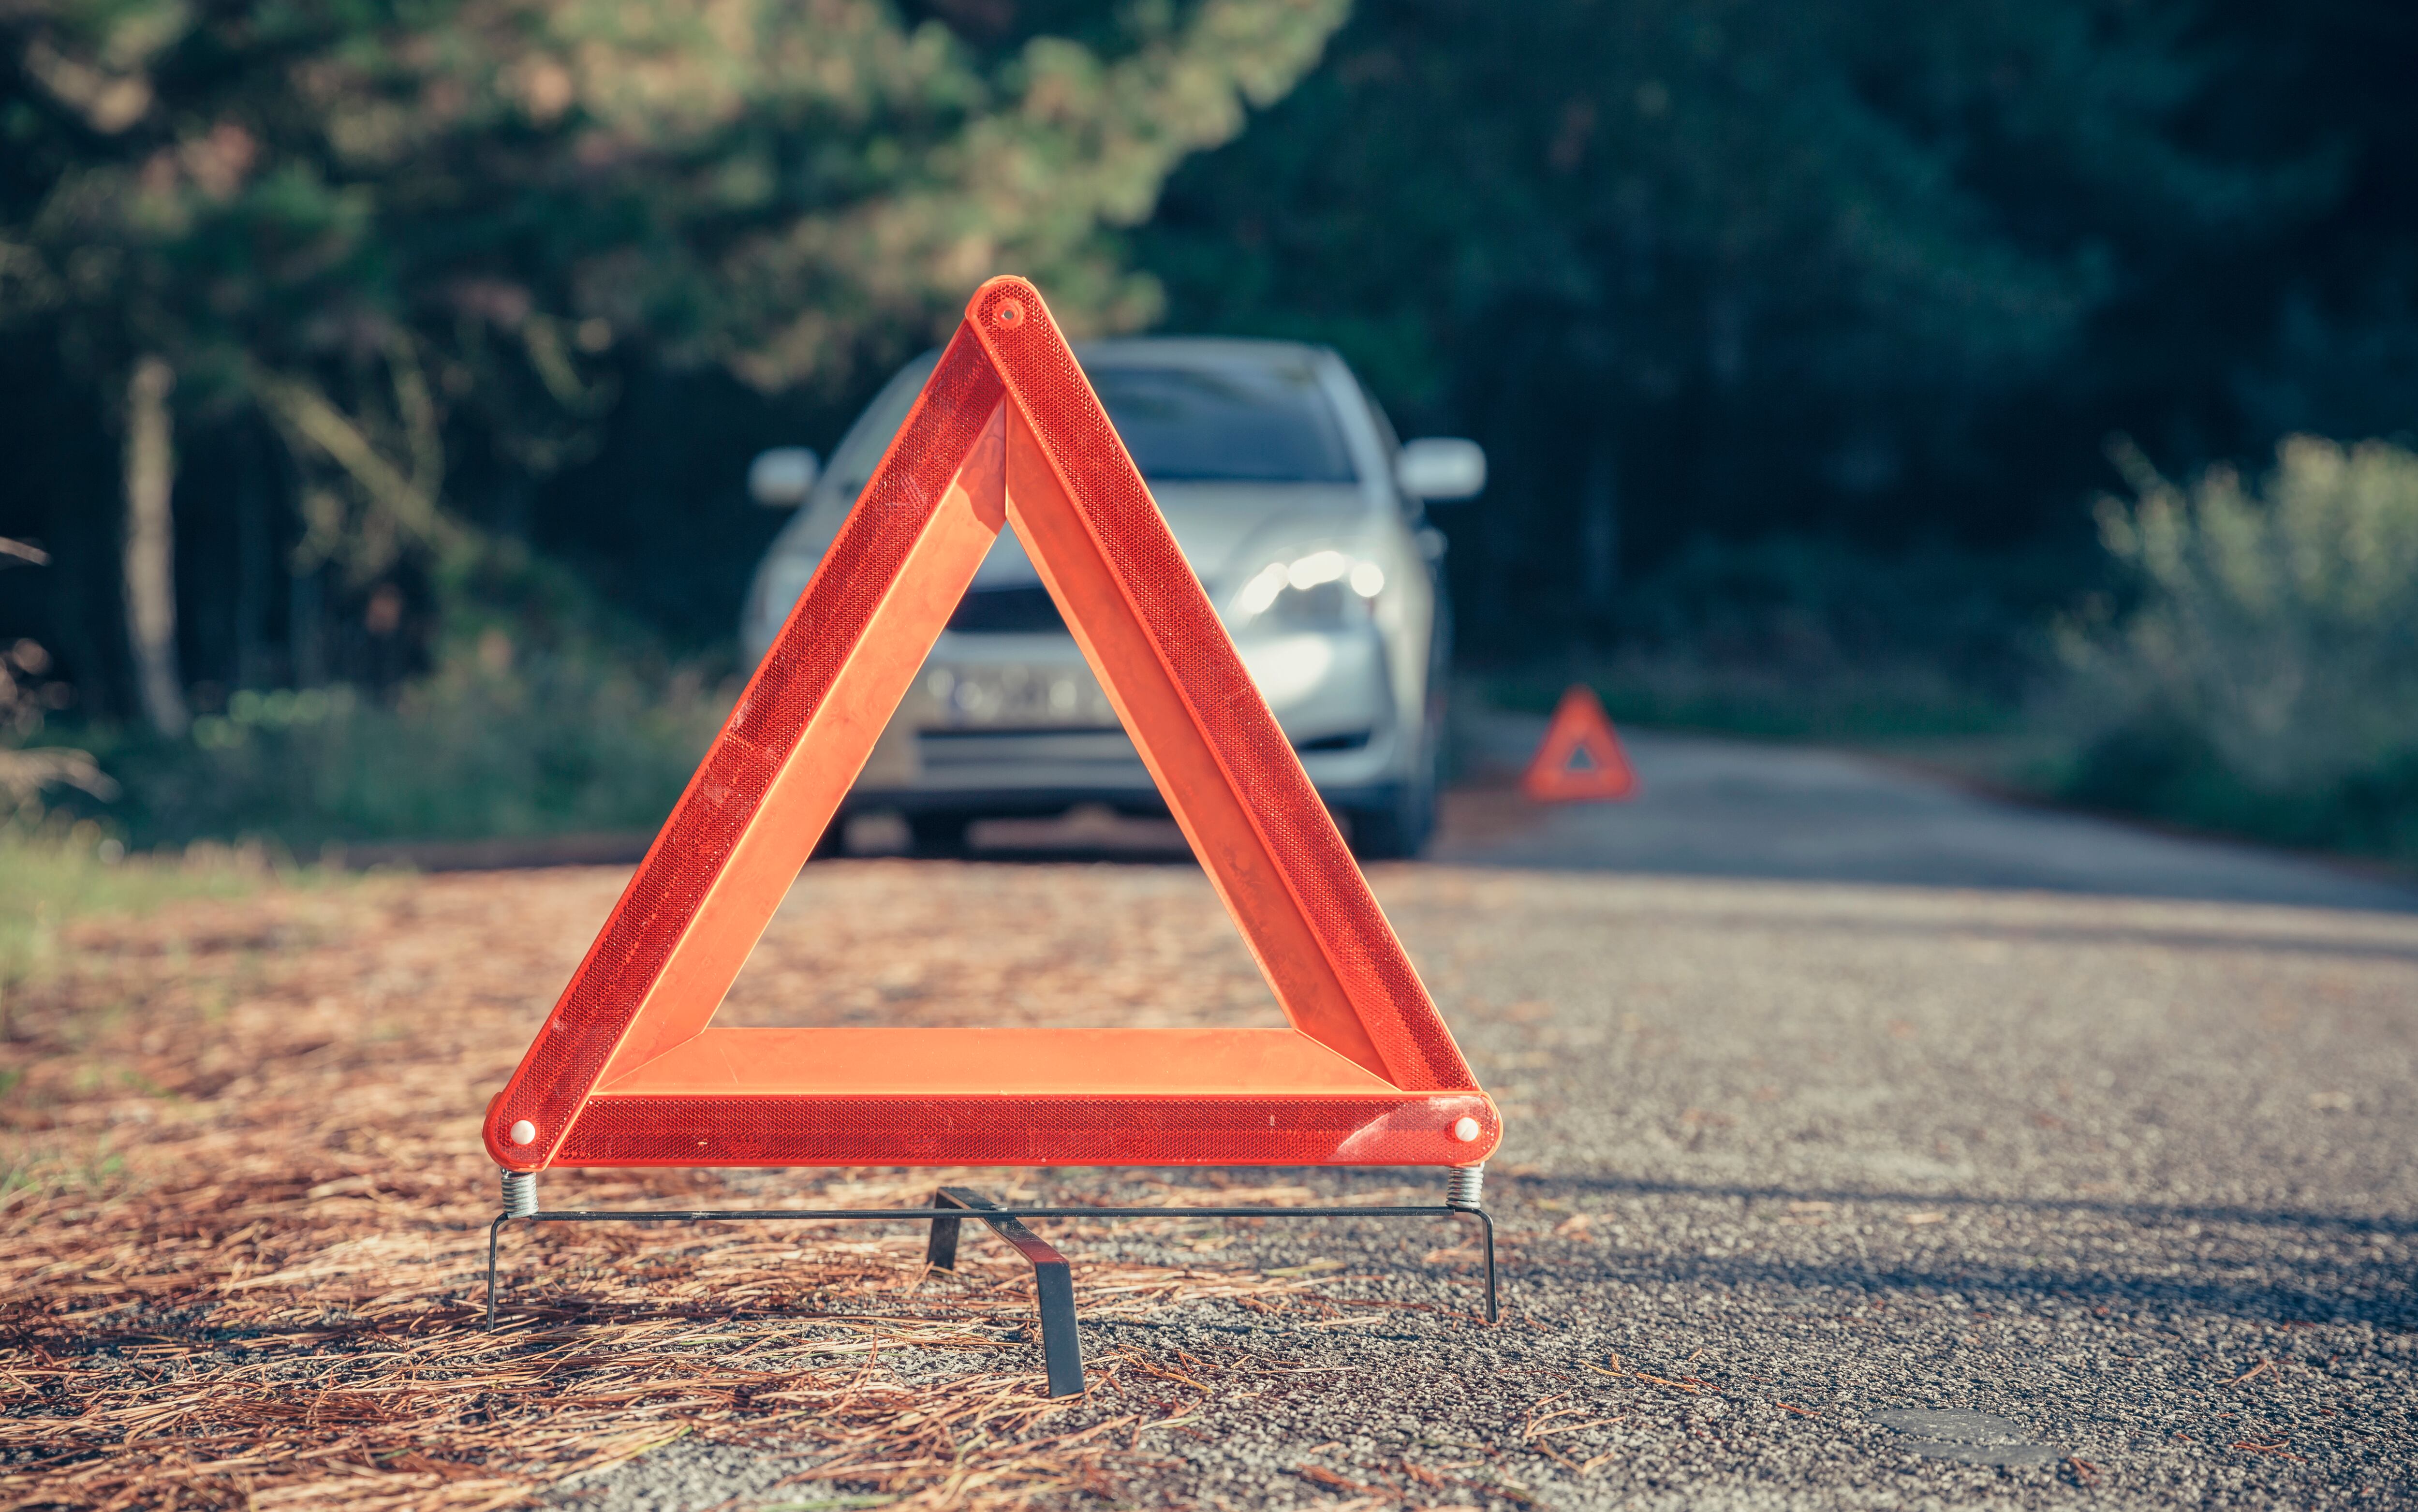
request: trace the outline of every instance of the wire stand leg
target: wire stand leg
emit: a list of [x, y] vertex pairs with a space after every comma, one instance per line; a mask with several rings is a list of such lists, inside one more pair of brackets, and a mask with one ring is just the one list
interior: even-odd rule
[[[1082, 1396], [1085, 1386], [1069, 1264], [1062, 1254], [1025, 1227], [1016, 1216], [996, 1213], [997, 1204], [968, 1188], [941, 1188], [936, 1206], [960, 1208], [982, 1221], [1015, 1248], [1033, 1266], [1048, 1397]], [[929, 1254], [937, 1256], [942, 1248], [941, 1224], [948, 1224], [947, 1246], [953, 1260], [957, 1218], [936, 1219]]]
[[[961, 1220], [956, 1217], [937, 1217], [933, 1219], [927, 1248], [926, 1262], [932, 1269], [949, 1271], [955, 1269]], [[935, 1208], [956, 1206], [947, 1189], [941, 1189], [934, 1203]]]
[[1489, 1324], [1499, 1322], [1496, 1255], [1493, 1226], [1491, 1214], [1482, 1209], [1471, 1210], [1482, 1226], [1484, 1253], [1486, 1313]]
[[489, 1225], [486, 1265], [485, 1314], [484, 1330], [491, 1333], [495, 1328], [497, 1245], [500, 1229], [513, 1218], [511, 1214], [500, 1214]]

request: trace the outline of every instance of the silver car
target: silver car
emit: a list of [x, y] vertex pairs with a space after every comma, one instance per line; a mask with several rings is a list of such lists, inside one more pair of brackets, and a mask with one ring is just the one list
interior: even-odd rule
[[[1083, 344], [1077, 354], [1280, 725], [1359, 855], [1372, 859], [1414, 855], [1433, 827], [1449, 622], [1439, 577], [1445, 540], [1426, 520], [1427, 504], [1475, 496], [1484, 486], [1485, 458], [1473, 442], [1437, 438], [1400, 446], [1383, 412], [1333, 351], [1275, 341], [1147, 338]], [[1012, 530], [1002, 532], [853, 788], [846, 811], [893, 810], [906, 817], [919, 851], [959, 850], [975, 817], [1047, 815], [1092, 802], [1136, 814], [1165, 814], [1155, 787]], [[750, 475], [759, 501], [799, 506], [758, 568], [744, 613], [741, 640], [752, 660], [768, 649], [934, 367], [930, 353], [897, 373], [847, 433], [826, 469], [798, 448], [764, 453]]]

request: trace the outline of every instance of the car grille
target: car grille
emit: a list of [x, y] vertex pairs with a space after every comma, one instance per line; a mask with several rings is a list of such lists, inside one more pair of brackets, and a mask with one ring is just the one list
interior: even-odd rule
[[1046, 588], [1039, 585], [975, 589], [968, 591], [948, 621], [947, 629], [959, 634], [1015, 634], [1064, 633], [1065, 625]]

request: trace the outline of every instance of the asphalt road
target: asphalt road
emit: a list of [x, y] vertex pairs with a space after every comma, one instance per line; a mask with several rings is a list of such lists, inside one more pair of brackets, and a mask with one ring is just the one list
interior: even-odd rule
[[[1078, 1409], [1057, 1431], [1137, 1412], [1168, 1427], [1133, 1439], [1156, 1463], [1101, 1498], [1070, 1490], [1066, 1504], [1645, 1507], [2380, 1506], [2418, 1505], [2418, 1300], [2411, 1291], [2418, 1123], [2418, 893], [2317, 863], [1993, 802], [1866, 760], [1701, 741], [1633, 740], [1647, 795], [1634, 805], [1534, 812], [1496, 790], [1458, 796], [1434, 863], [1379, 869], [1376, 886], [1507, 1123], [1489, 1197], [1503, 1224], [1506, 1320], [1492, 1329], [1468, 1319], [1477, 1279], [1468, 1236], [1380, 1222], [1192, 1228], [1069, 1240], [1079, 1300], [1086, 1255], [1316, 1272], [1333, 1297], [1395, 1305], [1322, 1319], [1200, 1302], [1134, 1323], [1086, 1324], [1094, 1361], [1128, 1352], [1181, 1369]], [[774, 1487], [794, 1467], [742, 1448], [674, 1445], [571, 1491], [614, 1509], [802, 1504]], [[1301, 1178], [1322, 1192], [1365, 1198], [1402, 1184], [1401, 1174], [1329, 1172]], [[977, 861], [1003, 889], [1046, 890], [1050, 869]], [[1049, 1195], [1108, 1197], [1121, 1188], [1092, 1172], [1047, 1178]], [[962, 1364], [902, 1350], [884, 1366], [908, 1378]], [[1118, 875], [1162, 887], [1164, 867], [1129, 863]]]
[[1431, 854], [1434, 860], [1536, 868], [2094, 893], [2408, 911], [2418, 909], [2418, 888], [2333, 864], [1981, 796], [1946, 779], [1865, 756], [1652, 732], [1630, 732], [1623, 741], [1640, 778], [1640, 795], [1632, 802], [1539, 809], [1523, 802], [1505, 779], [1543, 737], [1544, 719], [1493, 714], [1467, 732], [1465, 754], [1484, 784], [1449, 796], [1447, 828]]

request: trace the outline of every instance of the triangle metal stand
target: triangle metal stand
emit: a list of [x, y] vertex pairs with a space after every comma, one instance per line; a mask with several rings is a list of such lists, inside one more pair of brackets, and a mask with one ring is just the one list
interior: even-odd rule
[[1480, 1202], [1483, 1167], [1456, 1168], [1443, 1205], [1290, 1207], [1003, 1207], [967, 1187], [942, 1187], [932, 1206], [922, 1208], [809, 1210], [544, 1210], [538, 1206], [534, 1173], [503, 1172], [504, 1208], [489, 1225], [484, 1327], [496, 1327], [497, 1245], [503, 1227], [516, 1220], [533, 1222], [930, 1221], [926, 1262], [936, 1270], [954, 1270], [962, 1222], [978, 1218], [1033, 1265], [1049, 1397], [1080, 1395], [1085, 1388], [1070, 1264], [1064, 1255], [1024, 1225], [1024, 1218], [1203, 1217], [1227, 1218], [1399, 1217], [1476, 1217], [1483, 1239], [1486, 1321], [1499, 1322], [1497, 1271], [1492, 1220]]

